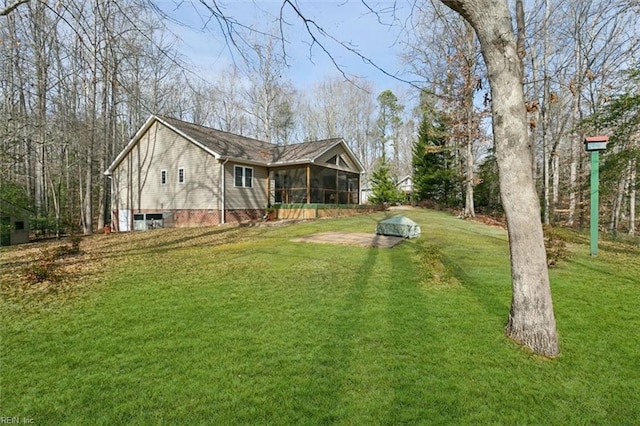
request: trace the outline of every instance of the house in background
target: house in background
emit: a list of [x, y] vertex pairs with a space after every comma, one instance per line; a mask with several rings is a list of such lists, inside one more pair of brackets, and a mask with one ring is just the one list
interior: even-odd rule
[[364, 183], [361, 188], [361, 199], [362, 203], [367, 203], [369, 202], [369, 198], [372, 194], [373, 191], [372, 184], [369, 180], [368, 182]]
[[157, 226], [169, 227], [210, 225], [261, 219], [267, 206], [315, 205], [354, 206], [359, 205], [360, 176], [364, 168], [342, 138], [280, 146], [166, 117], [151, 115], [104, 173], [111, 178], [112, 229], [119, 231], [142, 230]]
[[411, 175], [407, 175], [398, 181], [397, 188], [402, 192], [405, 194], [405, 200], [407, 201], [411, 201], [412, 196], [413, 192], [413, 179]]
[[25, 243], [29, 242], [29, 232], [30, 234], [29, 222], [30, 212], [4, 200], [0, 199], [0, 246], [5, 246]]
[[[410, 202], [412, 197], [413, 191], [413, 180], [412, 176], [408, 175], [398, 181], [397, 185], [396, 185], [399, 190], [405, 194], [405, 198], [406, 202]], [[361, 197], [362, 203], [368, 203], [369, 198], [373, 192], [373, 187], [371, 181], [362, 184]]]

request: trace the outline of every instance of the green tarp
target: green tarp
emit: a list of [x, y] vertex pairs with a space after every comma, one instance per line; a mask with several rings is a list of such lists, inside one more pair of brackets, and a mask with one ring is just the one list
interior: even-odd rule
[[376, 234], [380, 235], [395, 236], [406, 238], [416, 238], [420, 236], [421, 232], [420, 226], [411, 220], [403, 216], [394, 216], [394, 217], [380, 221], [377, 225]]

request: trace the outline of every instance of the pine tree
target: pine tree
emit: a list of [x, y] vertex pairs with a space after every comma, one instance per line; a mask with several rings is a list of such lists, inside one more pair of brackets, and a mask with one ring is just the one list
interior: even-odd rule
[[371, 179], [372, 189], [372, 194], [369, 198], [369, 201], [374, 204], [394, 204], [402, 202], [404, 198], [404, 194], [397, 188], [397, 181], [391, 172], [391, 167], [385, 156], [382, 156], [377, 168], [373, 171]]
[[413, 165], [414, 195], [415, 201], [428, 200], [442, 206], [452, 206], [459, 203], [459, 191], [457, 184], [456, 172], [453, 168], [454, 164], [450, 151], [446, 145], [446, 126], [442, 117], [425, 110], [418, 134], [418, 138], [414, 144], [412, 164]]
[[474, 192], [475, 205], [481, 213], [489, 215], [500, 215], [504, 214], [500, 198], [498, 168], [495, 156], [493, 152], [490, 154], [479, 167], [478, 175], [480, 182]]

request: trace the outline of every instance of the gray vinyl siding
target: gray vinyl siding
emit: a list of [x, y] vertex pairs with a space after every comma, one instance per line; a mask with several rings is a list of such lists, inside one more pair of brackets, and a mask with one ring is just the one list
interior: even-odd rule
[[[170, 129], [156, 121], [141, 137], [138, 142], [112, 173], [114, 195], [113, 193], [114, 208], [125, 209], [153, 209], [164, 210], [187, 209], [219, 209], [220, 167], [217, 160], [211, 155]], [[178, 170], [184, 167], [185, 183], [178, 183]], [[167, 170], [167, 184], [161, 185], [161, 170]]]
[[[264, 209], [267, 205], [267, 194], [266, 185], [268, 174], [267, 168], [259, 166], [230, 162], [225, 165], [225, 199], [226, 209], [230, 210], [243, 209]], [[253, 187], [249, 188], [243, 187], [235, 187], [234, 170], [235, 166], [248, 167], [253, 168]]]

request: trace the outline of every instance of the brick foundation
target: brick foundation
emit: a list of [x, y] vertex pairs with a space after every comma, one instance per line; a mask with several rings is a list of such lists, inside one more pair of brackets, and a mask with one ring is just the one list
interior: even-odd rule
[[[375, 208], [367, 206], [338, 206], [330, 208], [326, 206], [299, 205], [284, 205], [280, 208], [276, 208], [273, 218], [277, 220], [298, 219], [307, 219], [349, 216], [372, 212]], [[189, 227], [214, 226], [221, 224], [221, 210], [202, 210], [198, 209], [166, 211], [150, 209], [134, 210], [131, 215], [145, 213], [164, 213], [162, 228]], [[225, 215], [225, 223], [238, 223], [262, 220], [265, 211], [261, 209], [239, 209], [235, 210], [226, 210]], [[118, 233], [118, 210], [112, 210], [111, 230]]]
[[233, 223], [250, 221], [261, 220], [265, 210], [244, 209], [239, 210], [227, 210], [225, 213], [225, 223]]
[[173, 227], [188, 227], [211, 226], [220, 224], [220, 210], [177, 210], [172, 212], [173, 214]]
[[[134, 210], [131, 214], [158, 213], [165, 214], [162, 227], [166, 228], [181, 227], [189, 227], [212, 226], [221, 225], [221, 214], [220, 210], [202, 210], [198, 209], [182, 210], [176, 210], [172, 211], [151, 209]], [[225, 212], [225, 223], [236, 223], [260, 220], [264, 214], [264, 210], [243, 209], [239, 210], [229, 210]], [[118, 210], [112, 210], [112, 231], [118, 232]]]

